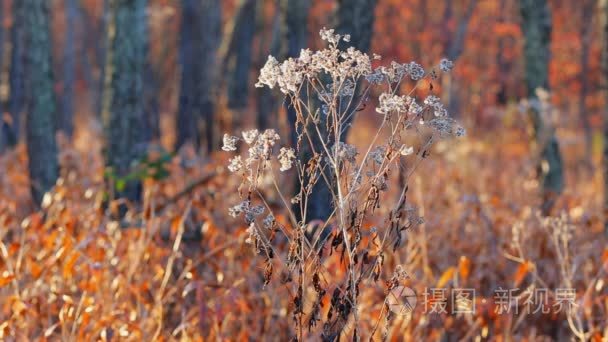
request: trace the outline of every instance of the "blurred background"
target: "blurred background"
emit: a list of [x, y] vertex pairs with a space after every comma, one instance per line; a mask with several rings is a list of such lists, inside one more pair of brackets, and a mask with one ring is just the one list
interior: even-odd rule
[[[319, 45], [317, 33], [321, 27], [336, 27], [341, 31], [351, 30], [359, 39], [358, 48], [382, 55], [385, 61], [417, 61], [426, 66], [434, 66], [444, 56], [456, 62], [455, 72], [435, 85], [453, 115], [467, 125], [472, 133], [499, 129], [515, 117], [508, 115], [509, 109], [527, 97], [524, 48], [524, 27], [519, 0], [479, 1], [286, 1], [240, 1], [155, 0], [130, 2], [103, 0], [51, 0], [42, 2], [46, 8], [39, 14], [48, 16], [49, 42], [44, 42], [51, 53], [50, 78], [57, 108], [52, 111], [54, 128], [70, 139], [78, 139], [81, 132], [101, 125], [111, 110], [113, 56], [123, 53], [116, 41], [133, 39], [140, 69], [131, 75], [142, 85], [136, 92], [147, 122], [146, 134], [169, 151], [188, 143], [208, 153], [216, 147], [220, 133], [233, 126], [251, 125], [266, 126], [283, 124], [272, 119], [282, 111], [281, 100], [268, 91], [253, 88], [258, 72], [269, 54], [284, 58], [299, 52], [299, 48]], [[546, 60], [556, 129], [578, 130], [576, 135], [563, 134], [564, 145], [584, 145], [584, 152], [576, 158], [592, 166], [594, 134], [598, 131], [604, 110], [600, 58], [602, 43], [600, 2], [591, 0], [579, 2], [555, 0], [533, 4], [531, 8], [547, 6], [550, 56]], [[26, 67], [30, 46], [24, 28], [30, 20], [38, 20], [27, 2], [5, 0], [1, 6], [0, 49], [1, 65], [0, 92], [3, 114], [3, 126], [0, 147], [4, 150], [22, 141], [27, 98], [35, 95], [25, 87]], [[120, 7], [130, 7], [135, 13], [124, 33], [119, 26]]]
[[[195, 140], [200, 145], [211, 139], [205, 132], [206, 117], [212, 118], [218, 129], [232, 125], [268, 124], [281, 108], [279, 101], [270, 99], [268, 94], [253, 87], [259, 70], [270, 53], [283, 58], [291, 53], [289, 43], [306, 47], [319, 46], [318, 32], [321, 27], [338, 27], [335, 12], [339, 10], [339, 1], [254, 1], [151, 0], [133, 2], [140, 10], [136, 41], [143, 45], [142, 105], [151, 122], [150, 134], [169, 150]], [[382, 55], [385, 61], [416, 61], [431, 68], [444, 56], [454, 61], [456, 66], [451, 78], [435, 85], [455, 116], [471, 127], [470, 132], [500, 129], [509, 118], [505, 111], [526, 96], [524, 42], [519, 0], [465, 1], [397, 1], [353, 1], [342, 9], [356, 21], [357, 11], [363, 10], [369, 22], [351, 23], [355, 30], [372, 30], [364, 49]], [[109, 96], [112, 72], [112, 55], [122, 53], [113, 49], [112, 40], [123, 38], [116, 28], [115, 7], [121, 6], [122, 1], [84, 0], [50, 0], [44, 2], [48, 8], [48, 18], [53, 92], [56, 98], [55, 127], [69, 137], [78, 137], [83, 129], [101, 123], [104, 113], [110, 110]], [[589, 144], [580, 161], [591, 160], [593, 135], [600, 126], [603, 110], [600, 56], [602, 46], [599, 2], [591, 0], [578, 1], [552, 0], [548, 2], [550, 12], [550, 57], [548, 64], [551, 101], [558, 113], [557, 129], [581, 129], [579, 135], [564, 137], [564, 144]], [[19, 13], [19, 1], [4, 0], [1, 7], [0, 48], [1, 63], [0, 96], [4, 117], [1, 145], [3, 149], [15, 145], [22, 138], [24, 107], [28, 93], [23, 87], [24, 63], [28, 48], [22, 32], [30, 11], [24, 0], [24, 13]], [[298, 8], [301, 18], [294, 19], [307, 26], [298, 28], [300, 42], [290, 38], [289, 23], [285, 21], [287, 3]]]
[[[350, 42], [360, 50], [383, 56], [375, 65], [415, 61], [432, 71], [443, 57], [454, 61], [453, 72], [421, 83], [417, 95], [438, 94], [453, 117], [468, 129], [466, 138], [437, 142], [430, 156], [412, 178], [409, 196], [426, 222], [408, 238], [406, 251], [385, 262], [387, 270], [401, 264], [414, 276], [408, 285], [420, 291], [429, 284], [445, 285], [452, 278], [490, 298], [496, 286], [521, 285], [542, 276], [549, 288], [563, 286], [565, 280], [556, 270], [566, 261], [551, 249], [551, 234], [537, 214], [558, 215], [576, 227], [571, 236], [569, 258], [575, 270], [568, 280], [580, 297], [597, 289], [585, 313], [587, 337], [606, 338], [606, 288], [596, 280], [605, 276], [608, 262], [603, 218], [608, 150], [607, 68], [601, 65], [608, 55], [608, 3], [600, 0], [12, 0], [0, 1], [0, 238], [8, 247], [0, 265], [0, 295], [10, 299], [0, 313], [0, 321], [15, 319], [14, 298], [1, 286], [13, 284], [19, 300], [32, 307], [52, 292], [103, 303], [91, 310], [117, 332], [124, 322], [141, 337], [214, 336], [289, 336], [289, 296], [281, 285], [270, 285], [284, 297], [268, 295], [251, 259], [250, 249], [240, 247], [247, 228], [225, 217], [229, 203], [236, 203], [238, 180], [229, 180], [221, 167], [229, 157], [220, 151], [222, 135], [252, 128], [276, 128], [284, 138], [290, 135], [284, 99], [275, 91], [253, 87], [269, 53], [279, 60], [298, 55], [301, 48], [320, 48], [319, 30], [325, 27], [353, 35]], [[569, 330], [562, 317], [536, 316], [524, 321], [492, 316], [482, 307], [474, 320], [444, 317], [437, 321], [416, 317], [418, 324], [396, 323], [390, 336], [469, 336], [467, 329], [484, 336], [565, 336]], [[162, 237], [112, 229], [113, 210], [107, 199], [124, 198], [143, 205], [127, 207], [147, 219], [155, 202]], [[165, 289], [161, 276], [172, 240], [182, 228], [193, 236], [191, 245], [180, 251], [167, 298], [151, 299], [157, 288]], [[356, 145], [368, 142], [378, 119], [374, 103], [361, 110], [347, 139]], [[364, 293], [372, 323], [382, 303], [382, 289]], [[46, 327], [35, 320], [20, 320], [29, 337], [40, 336]], [[99, 336], [100, 327], [86, 321], [73, 330], [83, 337]], [[49, 304], [35, 314], [56, 317], [61, 307]], [[136, 319], [115, 313], [116, 306], [137, 312]], [[78, 242], [99, 240], [104, 246], [81, 247]], [[10, 257], [24, 272], [8, 268]], [[165, 325], [154, 334], [158, 316]], [[46, 278], [52, 289], [34, 280]], [[187, 289], [197, 297], [178, 296]], [[123, 225], [137, 225], [142, 221], [132, 220]], [[136, 273], [131, 264], [143, 268]]]
[[[385, 64], [392, 60], [403, 62], [416, 61], [431, 69], [443, 56], [455, 62], [454, 72], [433, 84], [434, 92], [442, 96], [451, 114], [468, 127], [471, 134], [479, 135], [519, 125], [524, 129], [528, 122], [518, 111], [522, 101], [536, 94], [530, 88], [536, 84], [549, 90], [550, 114], [545, 113], [544, 123], [556, 131], [564, 152], [576, 149], [577, 153], [565, 153], [567, 158], [591, 172], [599, 160], [602, 116], [605, 112], [604, 93], [601, 87], [602, 14], [601, 1], [587, 0], [580, 2], [560, 0], [533, 2], [511, 0], [405, 1], [262, 1], [150, 0], [146, 1], [76, 0], [22, 1], [4, 0], [0, 9], [0, 99], [3, 113], [0, 134], [0, 151], [6, 151], [24, 141], [29, 103], [39, 97], [37, 86], [46, 80], [50, 102], [39, 104], [47, 117], [41, 125], [58, 132], [61, 144], [92, 144], [91, 135], [102, 138], [116, 132], [121, 110], [140, 116], [134, 126], [122, 125], [133, 137], [120, 143], [140, 147], [154, 143], [166, 151], [176, 151], [185, 146], [188, 152], [207, 156], [218, 148], [222, 133], [252, 126], [287, 129], [282, 99], [269, 90], [253, 88], [259, 70], [270, 53], [280, 59], [298, 54], [301, 48], [319, 46], [318, 32], [321, 27], [336, 27], [339, 32], [353, 34], [356, 48], [383, 55]], [[526, 27], [533, 38], [535, 27], [547, 30], [544, 45], [530, 48], [543, 56], [525, 56]], [[527, 84], [531, 74], [525, 72], [526, 57], [535, 61], [532, 70], [540, 70], [540, 79]], [[107, 143], [111, 155], [137, 152], [121, 151]], [[129, 157], [122, 161], [110, 160], [109, 164], [128, 163]], [[112, 140], [129, 134], [117, 133]], [[123, 100], [135, 107], [126, 109]], [[117, 89], [124, 82], [124, 94]], [[36, 29], [48, 32], [38, 36]], [[527, 19], [522, 13], [532, 13]]]

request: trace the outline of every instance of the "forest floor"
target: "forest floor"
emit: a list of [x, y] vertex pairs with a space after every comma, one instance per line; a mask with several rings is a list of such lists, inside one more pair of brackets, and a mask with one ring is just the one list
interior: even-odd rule
[[[52, 194], [45, 197], [42, 209], [36, 210], [30, 201], [25, 148], [20, 146], [0, 158], [0, 196], [0, 339], [129, 340], [274, 340], [285, 340], [294, 336], [290, 288], [280, 282], [280, 265], [269, 285], [264, 286], [263, 260], [256, 258], [246, 242], [246, 225], [227, 216], [227, 209], [238, 200], [238, 177], [228, 177], [225, 167], [228, 158], [221, 151], [209, 158], [184, 158], [185, 152], [168, 162], [169, 177], [159, 181], [146, 180], [143, 206], [132, 208], [121, 222], [113, 219], [118, 202], [105, 209], [101, 141], [95, 131], [83, 129], [76, 138], [73, 147], [61, 142], [61, 178]], [[551, 305], [556, 303], [558, 288], [574, 288], [578, 313], [588, 337], [598, 340], [607, 334], [608, 299], [605, 281], [608, 270], [608, 250], [601, 220], [601, 173], [596, 159], [594, 171], [585, 162], [581, 131], [558, 131], [566, 164], [566, 188], [555, 207], [556, 220], [546, 223], [536, 212], [539, 204], [535, 161], [524, 126], [500, 123], [501, 129], [469, 130], [467, 138], [440, 142], [411, 178], [408, 200], [424, 219], [424, 224], [406, 233], [405, 248], [386, 260], [379, 282], [366, 281], [362, 289], [359, 318], [363, 336], [368, 336], [380, 318], [388, 280], [399, 264], [410, 274], [405, 284], [417, 293], [418, 303], [413, 314], [392, 316], [390, 320], [382, 320], [376, 336], [385, 333], [389, 340], [455, 338], [554, 338], [573, 335], [566, 312], [523, 313], [523, 304], [516, 305], [520, 312], [496, 312], [495, 289], [515, 289], [523, 302], [525, 289], [549, 288]], [[448, 290], [447, 295], [460, 288], [475, 289], [474, 311], [463, 314], [430, 312], [422, 297], [431, 288]], [[322, 265], [329, 275], [345, 270], [337, 252]], [[364, 125], [353, 129], [353, 141], [365, 140]], [[310, 338], [320, 335], [322, 327], [311, 327]], [[330, 298], [326, 296], [322, 315], [326, 315]], [[288, 224], [286, 217], [278, 216], [279, 223]], [[174, 197], [186, 188], [184, 196]], [[571, 268], [564, 273], [564, 262]], [[187, 187], [198, 180], [195, 188]]]

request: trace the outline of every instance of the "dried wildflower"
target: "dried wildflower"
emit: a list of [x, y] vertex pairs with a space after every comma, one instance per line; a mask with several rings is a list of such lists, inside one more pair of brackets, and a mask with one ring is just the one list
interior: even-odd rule
[[454, 132], [454, 135], [457, 137], [462, 137], [466, 135], [466, 130], [465, 128], [461, 126], [457, 126]]
[[290, 58], [283, 62], [280, 66], [280, 76], [278, 79], [278, 84], [281, 91], [286, 94], [295, 93], [298, 91], [300, 85], [303, 81], [304, 77], [304, 69], [301, 68], [297, 60]]
[[430, 95], [425, 98], [424, 103], [427, 106], [432, 108], [435, 116], [438, 117], [444, 117], [448, 115], [448, 114], [447, 110], [446, 110], [438, 97], [433, 95]]
[[432, 107], [438, 104], [440, 104], [440, 100], [437, 96], [431, 95], [430, 95], [426, 97], [423, 103], [428, 106]]
[[265, 209], [264, 206], [258, 205], [259, 206], [255, 206], [247, 208], [244, 212], [245, 212], [245, 221], [247, 224], [251, 224], [255, 221], [256, 217], [264, 213]]
[[365, 78], [369, 83], [376, 84], [380, 84], [384, 81], [385, 77], [385, 76], [381, 69], [379, 68], [369, 74], [365, 76]]
[[[412, 133], [426, 134], [433, 133], [431, 137], [464, 134], [464, 130], [451, 118], [438, 97], [432, 95], [422, 99], [396, 93], [405, 77], [416, 81], [426, 78], [435, 79], [439, 70], [427, 73], [423, 67], [415, 62], [403, 63], [394, 62], [372, 69], [371, 60], [381, 58], [376, 55], [370, 56], [352, 47], [340, 50], [338, 46], [350, 41], [351, 37], [325, 28], [320, 31], [321, 38], [327, 43], [327, 47], [318, 51], [303, 49], [299, 55], [280, 62], [270, 56], [262, 69], [256, 86], [278, 87], [292, 102], [298, 118], [296, 128], [298, 149], [307, 144], [313, 145], [311, 158], [298, 165], [302, 182], [300, 190], [290, 201], [305, 211], [318, 182], [328, 182], [334, 190], [328, 198], [335, 213], [335, 218], [346, 219], [343, 223], [349, 230], [327, 228], [332, 237], [329, 253], [341, 253], [340, 259], [347, 263], [348, 273], [357, 272], [356, 265], [366, 265], [365, 273], [377, 281], [383, 272], [385, 254], [364, 249], [362, 235], [370, 235], [371, 243], [366, 243], [375, 250], [385, 243], [379, 237], [389, 234], [393, 251], [401, 245], [405, 232], [421, 222], [421, 218], [408, 208], [405, 198], [389, 216], [390, 224], [382, 229], [374, 227], [368, 232], [363, 232], [375, 210], [380, 208], [382, 192], [388, 190], [390, 177], [398, 165], [400, 156], [415, 155], [414, 147], [405, 145]], [[250, 182], [261, 189], [277, 183], [264, 184], [263, 177], [273, 177], [270, 160], [276, 158], [280, 171], [290, 170], [298, 160], [295, 149], [284, 147], [275, 149], [280, 136], [273, 130], [260, 131], [244, 131], [242, 138], [248, 145], [249, 156], [231, 158], [229, 169], [234, 171], [246, 168], [261, 172], [247, 172]], [[317, 324], [324, 290], [316, 273], [312, 278], [312, 284], [318, 295], [311, 307], [303, 291], [311, 285], [311, 279], [303, 273], [311, 267], [308, 250], [305, 246], [308, 230], [303, 220], [294, 226], [286, 259], [286, 272], [282, 282], [297, 280], [297, 294], [292, 297], [294, 315], [301, 329], [305, 307], [312, 309], [307, 311], [309, 326]], [[385, 141], [374, 139], [372, 148], [359, 166], [357, 148], [341, 140], [343, 130], [359, 109], [354, 107], [379, 94], [376, 111], [384, 116], [384, 122], [392, 126], [388, 131], [389, 137], [377, 135]], [[276, 218], [262, 206], [253, 206], [248, 200], [229, 209], [232, 216], [243, 215], [248, 227], [248, 242], [253, 244], [256, 251], [268, 251], [268, 245], [278, 232]], [[346, 279], [343, 286], [334, 289], [322, 336], [334, 339], [357, 307], [353, 305], [359, 295], [359, 281]], [[394, 287], [408, 276], [400, 265], [393, 274]], [[264, 272], [264, 283], [268, 283], [273, 272], [269, 254]], [[323, 246], [328, 237], [319, 238], [317, 257], [323, 262]], [[440, 61], [438, 68], [448, 72], [454, 64], [445, 59]], [[358, 82], [363, 78], [370, 83], [363, 86], [361, 94], [356, 94]], [[231, 149], [239, 138], [228, 136], [228, 148]], [[418, 154], [425, 157], [428, 150], [425, 146]], [[260, 233], [267, 229], [269, 238]], [[429, 128], [418, 127], [417, 122]], [[259, 191], [262, 202], [264, 192]]]
[[372, 177], [372, 183], [378, 190], [382, 191], [386, 191], [388, 188], [387, 179], [385, 175], [383, 174], [382, 174]]
[[272, 214], [269, 214], [263, 219], [262, 223], [264, 228], [271, 230], [275, 223], [275, 218]]
[[326, 29], [324, 26], [320, 31], [320, 35], [321, 39], [326, 41], [332, 45], [337, 45], [341, 39], [341, 35], [337, 34], [335, 34], [335, 30], [333, 29]]
[[238, 217], [241, 213], [246, 212], [249, 208], [251, 203], [247, 200], [244, 201], [230, 208], [229, 209], [229, 215], [234, 218]]
[[439, 66], [440, 70], [444, 72], [448, 72], [452, 70], [453, 66], [453, 62], [450, 60], [446, 58], [444, 58], [440, 60]]
[[265, 211], [265, 207], [262, 205], [258, 205], [256, 206], [250, 207], [248, 211], [253, 215], [256, 216], [258, 216], [264, 213]]
[[444, 117], [448, 115], [448, 113], [447, 109], [444, 108], [442, 104], [438, 104], [433, 108], [434, 110], [434, 115], [437, 117]]
[[423, 107], [416, 102], [415, 98], [409, 97], [411, 96], [406, 96], [405, 101], [406, 104], [408, 109], [407, 108], [407, 113], [414, 116], [418, 115], [423, 112]]
[[438, 132], [440, 137], [455, 136], [460, 137], [466, 134], [465, 129], [459, 125], [454, 119], [447, 117], [438, 117], [440, 118], [435, 118], [429, 121], [428, 125], [433, 128]]
[[249, 156], [245, 162], [246, 165], [251, 165], [254, 161], [259, 160], [269, 160], [272, 150], [272, 148], [275, 144], [280, 138], [274, 129], [267, 129], [261, 134], [259, 134], [255, 144], [248, 149]]
[[377, 164], [382, 164], [385, 158], [386, 154], [386, 147], [384, 146], [377, 146], [375, 149], [370, 152], [370, 158]]
[[[349, 47], [346, 51], [341, 53], [340, 56], [342, 60], [339, 64], [337, 72], [338, 71], [339, 78], [357, 78], [369, 74], [371, 71], [371, 62], [368, 55], [358, 50], [353, 47]], [[333, 77], [337, 79], [338, 77]]]
[[401, 113], [407, 110], [405, 101], [404, 97], [387, 93], [382, 93], [379, 98], [379, 105], [376, 109], [377, 112], [381, 114], [387, 114], [392, 112]]
[[250, 223], [246, 231], [248, 235], [247, 240], [246, 238], [245, 243], [249, 244], [253, 244], [255, 241], [258, 235], [256, 234], [258, 234], [255, 227], [255, 223], [251, 222], [253, 223]]
[[267, 61], [261, 70], [259, 76], [258, 81], [255, 85], [255, 87], [262, 87], [265, 85], [272, 89], [277, 83], [280, 76], [280, 70], [278, 61], [272, 56], [268, 56]]
[[340, 88], [337, 92], [338, 96], [343, 97], [349, 97], [353, 95], [354, 93], [355, 88], [355, 84], [352, 80], [348, 79], [344, 81], [344, 82]]
[[286, 171], [290, 169], [291, 169], [293, 162], [296, 157], [295, 152], [292, 148], [283, 148], [285, 147], [281, 148], [279, 154], [278, 159], [281, 165], [280, 170], [281, 171]]
[[250, 145], [254, 142], [257, 137], [259, 133], [257, 129], [251, 129], [253, 130], [245, 131], [242, 133], [244, 141], [248, 144]]
[[292, 198], [291, 198], [290, 202], [293, 204], [297, 204], [301, 202], [302, 198], [302, 194], [301, 192], [299, 193], [295, 196]]
[[402, 145], [399, 151], [399, 153], [403, 156], [407, 156], [413, 154], [414, 150], [414, 148], [410, 146], [410, 147], [405, 146], [407, 145]]
[[236, 148], [236, 143], [238, 142], [239, 138], [234, 136], [231, 136], [227, 134], [224, 134], [223, 139], [223, 145], [222, 150], [227, 151], [234, 151], [238, 148]]
[[416, 81], [421, 79], [424, 77], [425, 73], [424, 69], [421, 65], [417, 63], [412, 61], [412, 62], [405, 64], [404, 67], [406, 68], [407, 72], [412, 80]]
[[409, 278], [409, 276], [407, 272], [405, 270], [402, 265], [397, 265], [394, 272], [393, 276], [400, 281], [402, 281], [408, 278]]
[[301, 49], [300, 54], [298, 58], [298, 60], [300, 63], [303, 68], [312, 62], [312, 56], [313, 54], [311, 50], [309, 49]]
[[243, 164], [241, 156], [235, 156], [229, 160], [228, 170], [231, 172], [236, 172], [240, 171], [243, 167]]
[[336, 156], [339, 162], [340, 161], [345, 160], [351, 162], [351, 163], [355, 163], [355, 159], [357, 154], [358, 154], [356, 147], [352, 145], [343, 142], [339, 142], [335, 148], [336, 150]]

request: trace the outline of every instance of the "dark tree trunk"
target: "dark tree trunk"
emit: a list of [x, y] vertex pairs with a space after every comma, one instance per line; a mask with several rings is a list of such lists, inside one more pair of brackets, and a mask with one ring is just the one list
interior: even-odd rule
[[580, 28], [579, 33], [581, 42], [580, 61], [581, 70], [579, 79], [580, 83], [579, 98], [579, 114], [582, 121], [585, 134], [586, 161], [590, 167], [593, 161], [592, 150], [592, 143], [593, 133], [590, 120], [590, 116], [586, 108], [586, 99], [589, 92], [589, 57], [591, 45], [592, 27], [589, 22], [592, 18], [595, 5], [595, 0], [584, 0], [581, 6]]
[[[180, 49], [181, 79], [179, 106], [176, 125], [177, 129], [176, 150], [188, 142], [192, 142], [197, 149], [204, 138], [208, 152], [213, 151], [215, 145], [214, 128], [213, 124], [215, 103], [213, 89], [216, 76], [216, 56], [221, 37], [221, 6], [219, 0], [182, 0], [182, 19], [180, 31]], [[201, 137], [199, 130], [200, 125], [204, 127], [204, 137]]]
[[159, 142], [161, 137], [160, 126], [160, 106], [159, 102], [160, 82], [160, 71], [157, 63], [156, 65], [150, 55], [151, 35], [151, 28], [147, 16], [145, 20], [146, 37], [144, 50], [145, 62], [143, 74], [143, 113], [145, 125], [144, 128], [144, 141], [149, 142], [154, 141]]
[[[457, 28], [452, 33], [447, 27], [447, 23], [452, 20], [453, 15], [452, 0], [447, 0], [446, 9], [443, 20], [446, 26], [445, 31], [445, 35], [448, 40], [445, 45], [444, 49], [445, 53], [445, 57], [454, 62], [459, 58], [463, 51], [467, 34], [469, 23], [473, 14], [478, 1], [476, 0], [470, 0], [466, 7], [464, 8], [462, 16], [458, 20]], [[448, 102], [447, 108], [450, 114], [456, 117], [459, 116], [459, 106], [457, 90], [457, 81], [453, 73], [448, 73], [444, 75], [444, 90], [443, 99]]]
[[23, 32], [27, 49], [24, 67], [26, 71], [25, 86], [27, 90], [26, 105], [28, 114], [26, 124], [27, 147], [32, 196], [34, 201], [39, 204], [45, 193], [53, 187], [58, 176], [57, 150], [54, 131], [54, 120], [56, 108], [52, 72], [50, 32], [48, 10], [48, 2], [44, 0], [20, 0], [18, 10], [23, 16]]
[[116, 187], [115, 197], [125, 197], [131, 200], [139, 200], [141, 193], [141, 179], [133, 174], [135, 164], [145, 155], [147, 146], [146, 134], [142, 128], [146, 126], [143, 105], [144, 88], [143, 84], [146, 61], [147, 23], [145, 13], [147, 0], [114, 0], [114, 17], [115, 33], [112, 43], [112, 59], [111, 102], [107, 126], [107, 163], [115, 177], [120, 181], [115, 183]]
[[371, 46], [371, 41], [372, 37], [377, 0], [339, 0], [336, 15], [337, 24], [336, 31], [341, 34], [351, 34], [351, 42], [345, 47], [352, 46], [363, 52], [368, 52]]
[[602, 37], [603, 41], [602, 52], [602, 64], [603, 84], [604, 98], [603, 133], [603, 153], [602, 160], [604, 187], [603, 191], [604, 193], [604, 233], [608, 238], [608, 1], [603, 1], [602, 14]]
[[177, 130], [175, 150], [178, 149], [188, 142], [194, 143], [198, 148], [198, 120], [197, 109], [199, 101], [197, 94], [196, 88], [200, 83], [201, 72], [196, 70], [200, 65], [196, 60], [198, 54], [195, 53], [195, 49], [200, 46], [196, 43], [202, 32], [196, 29], [196, 26], [201, 14], [200, 1], [194, 0], [182, 0], [181, 6], [180, 48], [179, 53], [181, 68], [181, 80], [179, 102], [179, 106], [176, 125]]
[[144, 102], [143, 106], [145, 122], [146, 141], [160, 141], [161, 136], [160, 127], [160, 114], [159, 95], [160, 87], [159, 72], [151, 62], [150, 60], [150, 56], [148, 56], [144, 70]]
[[18, 143], [21, 130], [21, 122], [25, 101], [24, 76], [24, 26], [24, 16], [22, 4], [18, 1], [13, 1], [13, 22], [11, 30], [11, 52], [9, 78], [9, 83], [10, 95], [8, 109], [10, 116], [10, 121], [4, 121], [2, 125], [3, 133], [6, 145], [10, 147], [14, 146]]
[[96, 36], [99, 37], [99, 44], [96, 45], [96, 58], [99, 70], [99, 75], [96, 88], [94, 92], [94, 112], [97, 118], [101, 119], [104, 111], [104, 105], [105, 91], [109, 86], [108, 78], [106, 73], [107, 67], [110, 63], [108, 49], [110, 42], [109, 30], [108, 29], [110, 25], [110, 21], [112, 17], [109, 5], [109, 0], [102, 0], [103, 2], [102, 13], [100, 17], [99, 28]]
[[[248, 103], [249, 88], [253, 85], [250, 82], [250, 74], [252, 59], [252, 47], [256, 22], [256, 4], [254, 0], [243, 0], [237, 13], [231, 37], [231, 47], [228, 57], [231, 58], [229, 71], [227, 88], [228, 106], [231, 109], [242, 109], [246, 107]], [[242, 118], [236, 116], [232, 122], [238, 124]]]
[[73, 134], [74, 106], [74, 99], [76, 68], [76, 31], [77, 33], [76, 23], [78, 15], [78, 5], [76, 0], [65, 0], [64, 5], [66, 16], [66, 24], [65, 43], [63, 59], [63, 88], [61, 108], [57, 116], [57, 121], [56, 128], [71, 138]]
[[203, 53], [201, 55], [202, 74], [200, 96], [202, 102], [201, 111], [203, 120], [204, 138], [208, 153], [213, 152], [219, 145], [220, 135], [215, 134], [216, 129], [215, 122], [215, 113], [216, 99], [219, 93], [217, 85], [219, 76], [218, 69], [217, 53], [222, 39], [221, 28], [222, 26], [221, 1], [217, 0], [204, 0], [202, 11], [203, 14], [201, 22], [203, 26], [201, 30], [205, 33], [202, 38]]
[[[256, 88], [257, 97], [257, 128], [264, 129], [278, 126], [276, 114], [277, 110], [277, 97], [275, 92], [265, 87], [260, 88]], [[284, 30], [285, 14], [281, 7], [279, 13], [275, 13], [271, 27], [271, 36], [268, 45], [266, 39], [260, 39], [259, 48], [258, 65], [264, 65], [269, 54], [276, 57], [280, 57], [282, 48], [282, 37]], [[261, 18], [258, 31], [262, 32], [264, 24], [265, 18]], [[278, 5], [281, 6], [281, 2], [277, 1]], [[263, 5], [263, 1], [258, 4]], [[260, 70], [260, 67], [255, 68]], [[261, 9], [259, 12], [262, 13]]]
[[524, 54], [525, 58], [525, 80], [531, 107], [529, 111], [534, 130], [537, 146], [540, 152], [539, 156], [538, 171], [541, 186], [542, 198], [542, 210], [544, 214], [548, 215], [564, 186], [563, 165], [557, 138], [551, 125], [544, 120], [540, 108], [540, 102], [536, 92], [538, 88], [549, 89], [548, 69], [550, 58], [550, 44], [552, 25], [550, 8], [546, 0], [520, 0], [520, 7], [522, 18], [522, 28], [525, 38]]

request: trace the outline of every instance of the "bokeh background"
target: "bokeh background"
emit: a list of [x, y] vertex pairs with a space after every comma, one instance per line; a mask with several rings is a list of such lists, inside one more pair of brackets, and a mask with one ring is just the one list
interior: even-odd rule
[[[604, 220], [607, 165], [608, 103], [606, 58], [608, 51], [606, 1], [588, 0], [309, 0], [2, 0], [0, 7], [0, 265], [0, 339], [121, 340], [263, 340], [283, 340], [293, 337], [291, 291], [278, 280], [265, 287], [262, 266], [244, 242], [246, 226], [227, 217], [227, 208], [238, 199], [238, 179], [230, 179], [224, 169], [228, 156], [220, 150], [222, 134], [253, 128], [276, 128], [285, 138], [291, 134], [283, 98], [273, 91], [253, 87], [269, 53], [281, 60], [306, 48], [322, 48], [318, 33], [323, 26], [350, 32], [358, 49], [383, 56], [379, 64], [415, 61], [432, 70], [443, 57], [454, 61], [454, 71], [421, 84], [418, 95], [438, 94], [453, 117], [468, 129], [466, 138], [440, 141], [410, 181], [410, 199], [426, 223], [409, 233], [404, 250], [387, 259], [382, 279], [362, 294], [363, 332], [369, 334], [381, 313], [386, 282], [399, 264], [410, 274], [405, 284], [421, 295], [427, 287], [475, 287], [479, 306], [472, 316], [422, 313], [383, 320], [380, 332], [392, 340], [430, 340], [578, 339], [599, 341], [608, 338], [606, 282], [608, 263]], [[497, 315], [491, 303], [496, 287], [528, 289], [541, 286], [574, 288], [579, 307], [575, 324], [565, 314]], [[370, 104], [359, 113], [347, 140], [364, 147], [380, 118]], [[340, 273], [340, 261], [331, 259], [326, 267]], [[558, 169], [562, 178], [552, 183], [545, 177]], [[318, 337], [321, 327], [311, 327], [310, 338]], [[544, 109], [529, 114], [539, 99]], [[531, 85], [543, 86], [540, 94]]]

